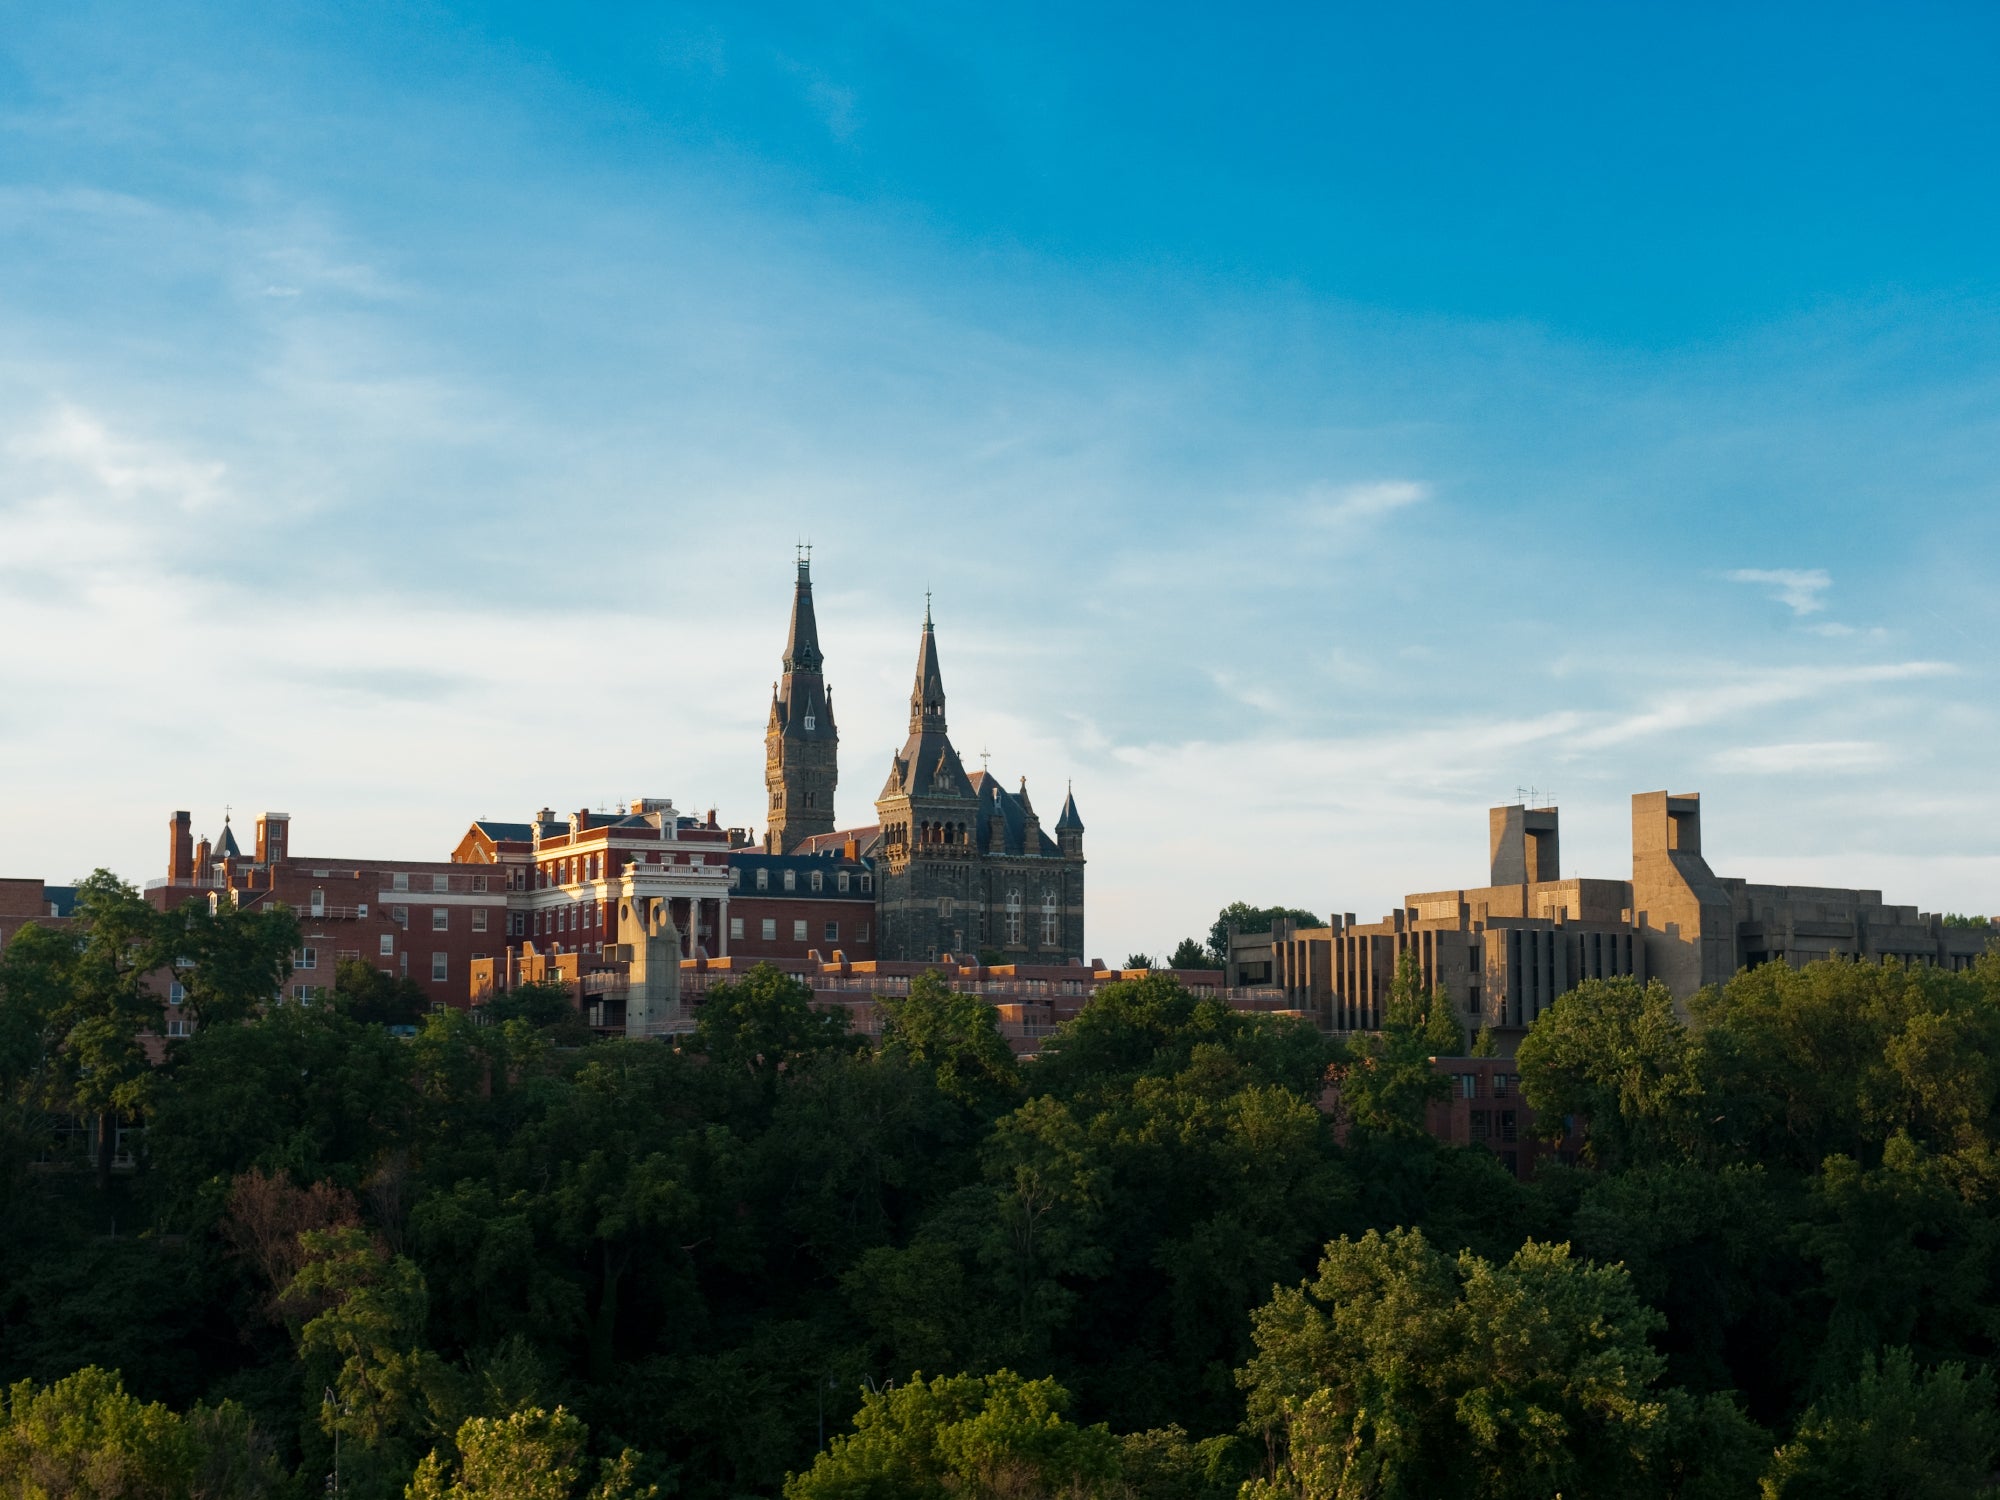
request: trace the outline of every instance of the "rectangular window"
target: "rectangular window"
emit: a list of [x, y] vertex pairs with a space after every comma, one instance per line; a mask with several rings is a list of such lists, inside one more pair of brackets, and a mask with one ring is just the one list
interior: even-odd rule
[[760, 891], [769, 890], [769, 873], [767, 869], [759, 868], [756, 873], [756, 889]]
[[792, 935], [794, 941], [805, 941], [807, 937], [807, 923], [805, 919], [794, 919]]
[[391, 917], [398, 925], [407, 929], [409, 921], [408, 906], [396, 905], [391, 910]]
[[392, 889], [396, 891], [406, 891], [410, 889], [410, 879], [407, 872], [397, 872], [392, 875]]
[[1056, 913], [1044, 913], [1042, 921], [1042, 944], [1046, 947], [1056, 946], [1060, 940], [1060, 920]]
[[788, 869], [783, 872], [783, 889], [788, 892], [796, 891], [797, 882], [796, 871]]
[[169, 995], [169, 1005], [178, 1006], [184, 1003], [186, 993], [183, 984], [178, 981], [171, 981]]
[[872, 891], [872, 874], [864, 874], [860, 877], [862, 891], [867, 892]]
[[761, 938], [766, 941], [775, 941], [777, 924], [774, 918], [764, 918], [761, 922]]
[[317, 953], [315, 948], [305, 946], [294, 955], [293, 968], [300, 970], [308, 970], [315, 969], [317, 965]]
[[449, 908], [433, 907], [431, 913], [431, 930], [436, 931], [444, 931], [449, 929]]
[[848, 872], [842, 871], [837, 874], [837, 890], [841, 893], [848, 893], [850, 886], [850, 876]]
[[741, 940], [744, 935], [744, 919], [740, 917], [730, 917], [729, 922], [729, 937], [733, 940]]
[[1515, 1112], [1511, 1109], [1499, 1111], [1501, 1140], [1511, 1144], [1517, 1140], [1517, 1125]]
[[1505, 1073], [1496, 1073], [1492, 1075], [1493, 1093], [1495, 1097], [1506, 1097], [1509, 1092], [1509, 1075]]
[[830, 943], [838, 941], [839, 937], [839, 925], [837, 921], [827, 921], [824, 927], [824, 940]]
[[433, 874], [432, 879], [432, 892], [437, 893], [447, 893], [450, 888], [450, 877], [445, 874]]
[[1471, 1112], [1471, 1138], [1475, 1143], [1487, 1141], [1491, 1136], [1491, 1123], [1490, 1112], [1481, 1110]]
[[184, 1017], [170, 1017], [167, 1022], [167, 1036], [171, 1039], [188, 1037], [191, 1033], [189, 1023]]
[[488, 877], [483, 874], [477, 874], [471, 877], [472, 889], [475, 893], [485, 893], [488, 888]]
[[448, 978], [448, 954], [440, 952], [433, 952], [431, 966], [431, 978], [433, 982], [442, 982]]
[[482, 908], [474, 910], [471, 914], [471, 930], [475, 932], [484, 932], [488, 930], [488, 913], [486, 909]]
[[1468, 1099], [1474, 1099], [1478, 1097], [1478, 1075], [1471, 1073], [1458, 1075], [1461, 1097]]
[[741, 886], [741, 868], [732, 867], [729, 872], [729, 882], [731, 890], [738, 890]]
[[391, 956], [395, 951], [395, 942], [394, 935], [390, 933], [382, 933], [379, 939], [379, 955], [384, 956]]
[[810, 883], [812, 892], [818, 893], [823, 890], [823, 873], [815, 869], [811, 874]]
[[856, 943], [866, 943], [870, 936], [870, 924], [862, 923], [857, 927], [856, 938]]

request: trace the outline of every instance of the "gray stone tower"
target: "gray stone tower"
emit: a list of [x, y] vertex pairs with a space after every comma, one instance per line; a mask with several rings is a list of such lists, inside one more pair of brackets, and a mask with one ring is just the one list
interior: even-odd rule
[[818, 642], [808, 557], [798, 559], [793, 609], [780, 682], [775, 685], [766, 738], [766, 781], [768, 795], [766, 853], [790, 853], [808, 836], [833, 832], [838, 738], [830, 696], [822, 674], [823, 657]]

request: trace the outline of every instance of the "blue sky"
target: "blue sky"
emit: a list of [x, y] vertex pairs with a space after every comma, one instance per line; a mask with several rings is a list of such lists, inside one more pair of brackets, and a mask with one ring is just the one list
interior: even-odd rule
[[469, 818], [659, 794], [751, 822], [762, 808], [760, 734], [798, 537], [810, 537], [843, 744], [842, 820], [861, 822], [899, 739], [923, 593], [934, 590], [956, 739], [1053, 809], [1070, 777], [1090, 827], [1092, 953], [1166, 945], [1236, 897], [1378, 914], [1405, 893], [1482, 879], [1485, 807], [1532, 785], [1563, 803], [1566, 873], [1621, 873], [1633, 790], [1704, 791], [1711, 864], [1759, 879], [1867, 885], [1930, 909], [2000, 911], [1995, 679], [2000, 423], [2000, 16], [1983, 6], [839, 7], [0, 4], [0, 780], [13, 798], [0, 874], [159, 873], [170, 811], [290, 810], [305, 851], [418, 855], [448, 849]]

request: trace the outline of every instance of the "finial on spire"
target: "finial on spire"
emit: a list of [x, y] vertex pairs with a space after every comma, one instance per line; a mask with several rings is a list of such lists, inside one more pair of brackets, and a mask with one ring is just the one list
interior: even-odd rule
[[982, 762], [982, 771], [990, 773], [990, 751], [983, 747], [980, 753], [980, 757]]
[[927, 630], [932, 628], [932, 613], [931, 608], [932, 596], [931, 591], [926, 590], [926, 609], [924, 625]]

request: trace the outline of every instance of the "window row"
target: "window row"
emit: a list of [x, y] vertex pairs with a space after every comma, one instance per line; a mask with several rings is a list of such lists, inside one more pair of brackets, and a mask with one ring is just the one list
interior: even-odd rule
[[[779, 918], [764, 918], [760, 920], [759, 936], [762, 941], [777, 941], [779, 936]], [[790, 939], [795, 942], [809, 942], [810, 925], [807, 919], [793, 919], [790, 923]], [[825, 921], [822, 932], [823, 941], [829, 944], [841, 941], [840, 923], [836, 921]], [[734, 916], [729, 919], [729, 937], [739, 942], [745, 938], [746, 928], [745, 918]], [[856, 926], [852, 940], [858, 944], [867, 942], [871, 931], [870, 924], [863, 923]]]
[[[390, 872], [391, 890], [402, 892], [425, 888], [422, 884], [412, 885], [412, 875], [408, 872]], [[452, 889], [452, 876], [445, 874], [434, 874], [428, 877], [428, 889], [434, 893], [449, 893]], [[484, 874], [476, 874], [463, 878], [467, 883], [465, 888], [475, 893], [485, 893], [488, 889], [488, 876]], [[316, 877], [325, 873], [315, 870]]]
[[[872, 873], [860, 873], [857, 878], [847, 870], [833, 872], [833, 889], [840, 894], [850, 894], [855, 888], [853, 881], [858, 878], [858, 889], [864, 893], [872, 892]], [[807, 888], [814, 893], [824, 893], [827, 888], [827, 872], [820, 870], [808, 871]], [[795, 893], [799, 888], [799, 871], [787, 869], [781, 872], [780, 890]], [[766, 892], [772, 889], [771, 869], [760, 868], [755, 871], [754, 890]], [[731, 890], [740, 890], [742, 886], [742, 867], [732, 867], [730, 871]]]

